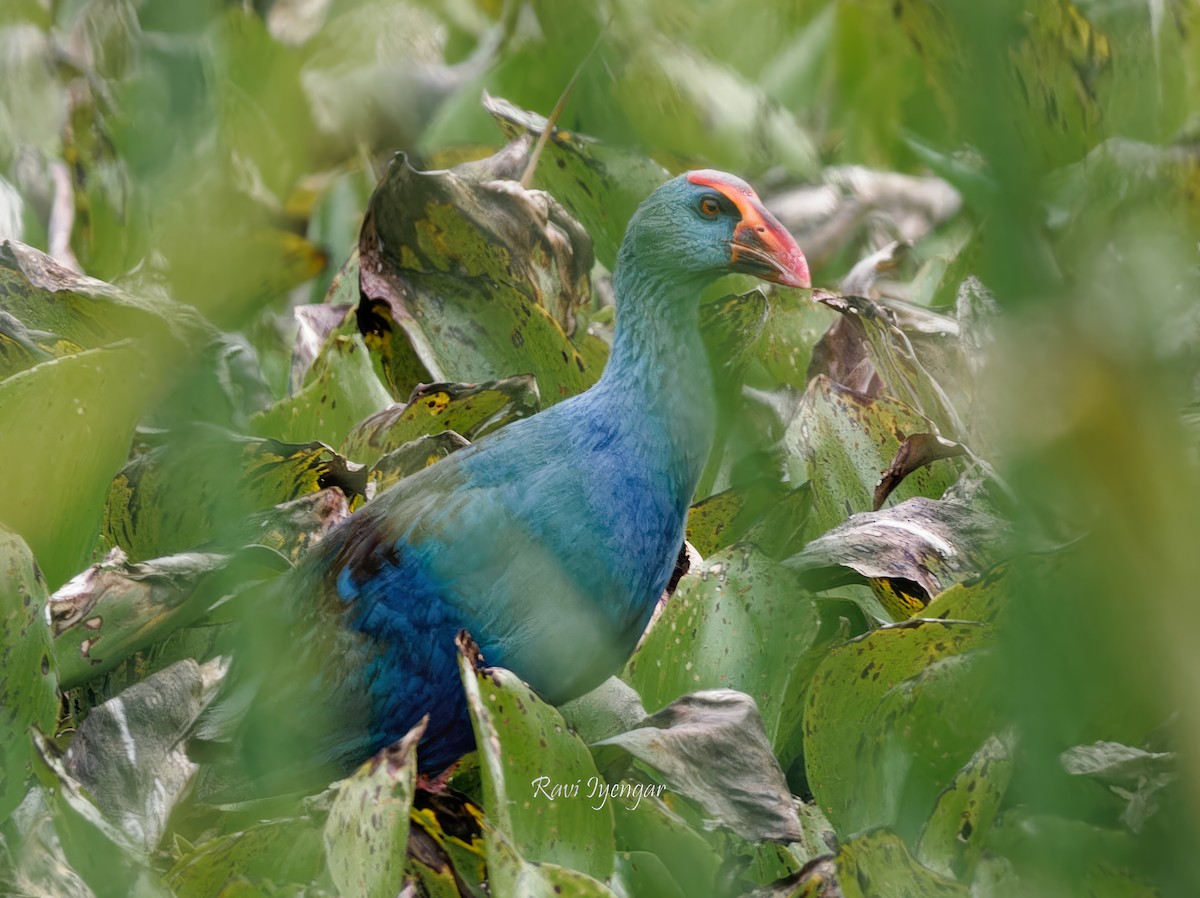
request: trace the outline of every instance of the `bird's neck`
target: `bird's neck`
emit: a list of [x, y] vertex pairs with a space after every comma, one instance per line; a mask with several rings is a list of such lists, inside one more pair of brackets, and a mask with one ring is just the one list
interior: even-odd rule
[[614, 289], [618, 299], [616, 329], [609, 361], [598, 388], [613, 412], [625, 417], [644, 444], [647, 463], [664, 465], [682, 501], [689, 502], [711, 449], [714, 431], [715, 404], [711, 372], [699, 327], [699, 299], [708, 279], [656, 271], [623, 257], [614, 273]]

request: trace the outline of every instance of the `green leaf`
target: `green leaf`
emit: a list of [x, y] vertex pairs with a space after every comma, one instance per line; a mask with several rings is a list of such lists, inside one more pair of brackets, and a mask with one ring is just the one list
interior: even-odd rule
[[685, 895], [710, 894], [718, 878], [723, 860], [721, 853], [701, 835], [699, 829], [692, 827], [668, 807], [667, 801], [678, 804], [679, 800], [666, 791], [662, 799], [648, 798], [632, 809], [621, 802], [613, 803], [618, 849], [621, 853], [632, 852], [654, 854], [664, 865]]
[[[584, 227], [595, 242], [596, 257], [610, 270], [615, 267], [617, 252], [629, 220], [644, 199], [670, 177], [661, 165], [644, 155], [608, 145], [577, 132], [555, 128], [546, 143], [534, 175], [534, 183], [547, 191], [563, 204]], [[491, 96], [484, 92], [483, 104], [509, 138], [515, 140], [525, 133], [538, 138], [546, 128], [546, 118], [522, 109], [504, 99]]]
[[355, 424], [391, 404], [391, 396], [375, 374], [369, 353], [360, 336], [335, 336], [314, 363], [314, 372], [307, 384], [295, 394], [280, 401], [251, 419], [250, 427], [255, 433], [284, 441], [320, 440], [330, 444], [339, 444]]
[[[0, 313], [8, 313], [15, 320], [18, 334], [31, 338], [30, 343], [0, 336], [0, 379], [39, 361], [37, 350], [55, 356], [73, 354], [128, 338], [142, 339], [148, 348], [165, 354], [203, 345], [207, 340], [216, 338], [219, 332], [192, 308], [166, 300], [139, 296], [98, 280], [76, 274], [38, 250], [7, 239], [0, 243]], [[6, 347], [19, 348], [24, 342], [26, 352], [12, 355]]]
[[188, 553], [131, 565], [122, 551], [116, 548], [105, 560], [83, 571], [51, 597], [50, 612], [61, 687], [68, 690], [108, 673], [134, 653], [195, 622], [216, 602], [265, 578], [271, 578], [290, 566], [273, 550], [251, 546], [234, 556]]
[[386, 454], [419, 437], [452, 430], [471, 441], [514, 420], [532, 415], [538, 410], [539, 400], [536, 383], [527, 375], [479, 384], [434, 384], [418, 386], [406, 403], [393, 404], [360, 422], [351, 430], [342, 447], [344, 455], [366, 464], [373, 464]]
[[590, 301], [591, 246], [584, 229], [545, 193], [526, 191], [512, 181], [478, 181], [449, 172], [418, 172], [402, 157], [395, 160], [373, 197], [360, 242], [361, 288], [365, 302], [383, 301], [393, 326], [402, 330], [433, 379], [444, 382], [480, 382], [520, 374], [535, 376], [544, 402], [550, 405], [587, 388], [598, 378], [600, 370], [586, 363], [569, 338], [575, 329], [574, 310]]
[[213, 543], [226, 546], [243, 538], [248, 515], [335, 485], [348, 497], [365, 492], [367, 469], [348, 461], [321, 442], [294, 444], [237, 435], [214, 428], [198, 427], [175, 432], [164, 442], [136, 456], [112, 479], [104, 515], [104, 533], [110, 542], [121, 547], [135, 560], [159, 557]]
[[[597, 810], [586, 795], [601, 778], [584, 743], [568, 729], [560, 714], [513, 674], [501, 668], [477, 668], [477, 662], [464, 652], [460, 654], [460, 669], [480, 755], [486, 811], [496, 831], [488, 830], [489, 874], [497, 876], [497, 860], [508, 866], [514, 853], [522, 863], [561, 864], [603, 881], [612, 874], [614, 846], [612, 809], [606, 804]], [[511, 840], [511, 846], [499, 847], [502, 840]]]
[[453, 430], [448, 430], [440, 433], [423, 436], [404, 444], [382, 456], [372, 467], [368, 476], [369, 482], [375, 484], [377, 494], [402, 479], [469, 445], [468, 441]]
[[657, 855], [649, 852], [621, 852], [617, 854], [615, 878], [623, 887], [623, 893], [631, 898], [686, 898], [682, 888], [677, 884], [664, 863]]
[[831, 650], [810, 681], [804, 716], [804, 748], [807, 776], [815, 799], [839, 833], [852, 833], [874, 825], [893, 826], [901, 835], [915, 838], [940, 793], [988, 735], [997, 730], [999, 710], [986, 699], [991, 671], [981, 650], [989, 644], [990, 628], [976, 623], [915, 619], [876, 630]]
[[339, 784], [324, 830], [325, 859], [332, 878], [343, 898], [393, 898], [403, 889], [405, 874], [405, 857], [416, 772], [416, 745], [426, 729], [424, 720], [398, 743], [383, 750]]
[[741, 491], [730, 489], [701, 500], [690, 508], [687, 520], [687, 539], [704, 558], [734, 543], [739, 535], [733, 526], [746, 503], [746, 495]]
[[[813, 505], [810, 533], [817, 536], [845, 520], [850, 514], [872, 510], [876, 486], [908, 434], [931, 431], [933, 424], [904, 404], [883, 397], [872, 399], [835, 383], [822, 375], [812, 380], [796, 417], [789, 425], [784, 439], [793, 461], [793, 480], [802, 480], [805, 470], [812, 485]], [[887, 500], [893, 505], [915, 496], [940, 497], [958, 476], [949, 460], [939, 460], [905, 478]]]
[[34, 552], [51, 588], [60, 585], [85, 565], [96, 538], [108, 483], [126, 458], [135, 424], [157, 389], [146, 369], [146, 358], [128, 342], [44, 362], [0, 382], [0, 458], [4, 459], [7, 487], [0, 519], [24, 538]]
[[46, 732], [53, 731], [57, 717], [56, 669], [49, 628], [46, 624], [47, 591], [45, 582], [26, 543], [16, 534], [0, 526], [0, 657], [5, 675], [0, 679], [0, 789], [0, 821], [4, 821], [25, 795], [32, 748], [28, 731], [35, 726]]
[[983, 744], [940, 795], [916, 845], [916, 856], [925, 866], [964, 882], [972, 881], [975, 867], [1013, 774], [1012, 750], [1005, 740], [992, 736]]
[[216, 898], [226, 884], [244, 877], [251, 882], [269, 880], [277, 885], [285, 883], [307, 884], [317, 878], [323, 868], [322, 829], [318, 822], [308, 817], [291, 817], [262, 822], [241, 831], [215, 837], [196, 845], [193, 851], [180, 859], [166, 874], [165, 879], [177, 898]]
[[844, 842], [836, 858], [838, 877], [845, 898], [969, 898], [970, 892], [966, 887], [923, 866], [912, 857], [903, 841], [894, 833], [884, 828], [877, 828]]
[[839, 632], [841, 615], [861, 619], [846, 602], [815, 599], [798, 587], [796, 576], [752, 547], [736, 546], [712, 556], [701, 569], [687, 574], [621, 675], [639, 692], [646, 707], [663, 707], [681, 696], [703, 689], [730, 688], [749, 694], [757, 703], [770, 741], [785, 768], [799, 752], [799, 726], [804, 692], [811, 674], [823, 657], [828, 642]]

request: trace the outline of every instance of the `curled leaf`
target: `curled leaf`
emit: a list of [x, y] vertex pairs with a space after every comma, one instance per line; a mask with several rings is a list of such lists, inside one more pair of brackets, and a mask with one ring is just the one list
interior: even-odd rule
[[874, 493], [873, 510], [878, 511], [902, 480], [914, 471], [939, 459], [961, 456], [966, 453], [965, 446], [932, 433], [917, 433], [906, 437], [890, 464], [883, 472]]
[[686, 695], [648, 718], [642, 726], [600, 741], [596, 745], [620, 747], [663, 775], [670, 788], [698, 802], [716, 821], [749, 840], [798, 841], [803, 835], [788, 785], [771, 748], [758, 710], [751, 696], [732, 690], [711, 690]]
[[148, 852], [155, 848], [163, 835], [173, 806], [186, 794], [198, 766], [187, 757], [183, 742], [195, 720], [213, 697], [226, 669], [220, 659], [201, 665], [186, 659], [166, 668], [127, 689], [114, 698], [92, 709], [77, 731], [64, 758], [65, 769], [91, 794], [100, 810], [134, 842]]

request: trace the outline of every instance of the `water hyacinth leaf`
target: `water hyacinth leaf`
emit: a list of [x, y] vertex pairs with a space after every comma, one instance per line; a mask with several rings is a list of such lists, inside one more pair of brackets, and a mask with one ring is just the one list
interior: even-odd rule
[[391, 397], [375, 373], [368, 350], [358, 334], [348, 336], [335, 336], [315, 360], [309, 382], [295, 394], [284, 399], [251, 419], [249, 427], [256, 434], [284, 441], [318, 440], [337, 445], [357, 422], [391, 405]]
[[869, 398], [876, 398], [884, 389], [884, 384], [877, 372], [867, 350], [867, 345], [860, 328], [849, 317], [839, 317], [830, 324], [813, 347], [807, 374], [810, 380], [822, 375], [831, 381]]
[[[685, 696], [648, 718], [642, 726], [598, 742], [598, 746], [618, 746], [660, 773], [672, 789], [696, 801], [718, 822], [751, 841], [795, 842], [803, 836], [786, 780], [774, 756], [754, 700], [743, 693], [726, 689], [704, 691]], [[636, 788], [631, 800], [643, 797]]]
[[342, 898], [392, 898], [404, 887], [405, 858], [416, 771], [415, 747], [426, 727], [423, 720], [398, 743], [384, 749], [340, 783], [324, 828], [325, 861]]
[[5, 674], [0, 680], [0, 796], [0, 822], [5, 819], [23, 798], [32, 748], [28, 731], [35, 726], [48, 733], [53, 730], [57, 716], [56, 668], [46, 616], [47, 591], [46, 584], [26, 543], [16, 534], [0, 526], [0, 656]]
[[939, 797], [916, 845], [915, 854], [922, 864], [946, 876], [965, 882], [972, 881], [975, 864], [982, 853], [987, 835], [995, 819], [1013, 774], [1013, 761], [1010, 740], [991, 736], [959, 772]]
[[203, 553], [188, 553], [132, 564], [120, 549], [114, 549], [104, 561], [91, 566], [67, 583], [50, 598], [50, 613], [61, 686], [68, 690], [111, 671], [132, 654], [195, 622], [218, 600], [263, 579], [270, 579], [289, 567], [288, 562], [272, 549], [249, 547], [232, 556]]
[[[886, 306], [861, 296], [844, 296], [818, 290], [813, 293], [814, 300], [841, 314], [851, 324], [850, 331], [863, 341], [863, 347], [883, 384], [883, 393], [905, 404], [934, 423], [930, 430], [940, 430], [951, 435], [964, 435], [965, 429], [947, 388], [932, 377], [915, 350], [905, 328], [927, 333], [946, 333], [951, 351], [957, 351], [958, 326], [954, 319], [922, 308], [902, 305]], [[954, 371], [954, 366], [942, 362], [940, 367]]]
[[340, 487], [331, 486], [278, 505], [271, 509], [255, 513], [246, 519], [239, 541], [262, 546], [278, 551], [294, 563], [334, 527], [351, 515], [350, 501]]
[[125, 460], [136, 422], [158, 390], [141, 353], [128, 342], [44, 362], [0, 382], [0, 458], [5, 459], [6, 483], [2, 521], [22, 536], [34, 552], [51, 588], [58, 586], [83, 567], [95, 541], [109, 481]]
[[701, 307], [701, 330], [713, 364], [719, 369], [741, 370], [747, 361], [746, 356], [763, 331], [767, 320], [770, 306], [764, 292], [758, 288], [745, 293], [725, 296], [713, 302], [708, 302]]
[[576, 869], [547, 862], [531, 863], [520, 856], [498, 831], [489, 841], [489, 883], [495, 894], [528, 896], [528, 898], [618, 898], [603, 882]]
[[328, 445], [318, 442], [294, 444], [233, 434], [216, 428], [198, 427], [175, 432], [164, 442], [136, 456], [123, 467], [111, 483], [104, 516], [104, 535], [138, 561], [211, 544], [227, 544], [239, 537], [249, 515], [334, 485], [351, 497], [365, 492], [367, 470], [335, 453]]
[[1134, 833], [1141, 832], [1146, 822], [1159, 808], [1160, 791], [1177, 780], [1179, 775], [1177, 757], [1174, 752], [1154, 752], [1113, 742], [1100, 741], [1092, 744], [1072, 747], [1059, 755], [1063, 768], [1072, 775], [1089, 777], [1105, 785], [1126, 803], [1121, 815], [1121, 821]]
[[[915, 619], [872, 631], [830, 651], [810, 681], [804, 715], [804, 758], [809, 783], [817, 803], [839, 833], [854, 832], [876, 824], [890, 825], [907, 838], [915, 838], [941, 792], [989, 734], [997, 729], [998, 710], [986, 700], [990, 671], [984, 650], [990, 643], [990, 628], [976, 623]], [[896, 719], [905, 719], [907, 726], [895, 727]]]
[[835, 863], [844, 898], [956, 898], [970, 898], [971, 892], [967, 887], [920, 864], [909, 852], [903, 840], [893, 832], [885, 828], [876, 828], [861, 834], [843, 844], [836, 857]]
[[30, 793], [29, 797], [23, 804], [23, 814], [27, 815], [21, 824], [21, 839], [14, 852], [11, 866], [6, 868], [13, 890], [18, 894], [32, 898], [96, 898], [96, 894], [76, 871], [66, 861], [61, 842], [55, 828], [53, 811], [48, 790], [40, 787]]
[[419, 437], [450, 430], [472, 440], [513, 420], [531, 415], [537, 411], [539, 404], [537, 385], [530, 376], [518, 376], [479, 384], [435, 384], [418, 386], [406, 403], [395, 403], [360, 422], [351, 430], [342, 447], [345, 455], [365, 464], [374, 464], [385, 454]]
[[290, 391], [294, 393], [300, 390], [308, 379], [308, 375], [314, 363], [331, 336], [342, 329], [353, 313], [355, 306], [347, 304], [311, 304], [297, 307], [292, 311], [298, 326], [292, 356], [289, 378]]
[[308, 885], [321, 875], [324, 860], [321, 821], [305, 816], [268, 820], [238, 832], [217, 836], [196, 845], [193, 850], [178, 860], [166, 874], [165, 879], [177, 898], [216, 898], [227, 884], [244, 880], [252, 884], [269, 881], [278, 887], [287, 884]]
[[747, 384], [764, 389], [776, 389], [781, 385], [792, 390], [801, 391], [815, 373], [811, 368], [817, 348], [836, 320], [835, 314], [820, 304], [802, 300], [797, 302], [786, 299], [774, 303], [765, 323], [761, 337], [751, 352], [752, 361], [746, 372]]
[[365, 302], [384, 301], [393, 323], [405, 333], [423, 365], [438, 382], [479, 382], [525, 373], [535, 376], [545, 402], [551, 404], [587, 388], [601, 373], [587, 364], [569, 339], [575, 328], [575, 309], [590, 301], [591, 243], [584, 230], [548, 195], [505, 180], [481, 182], [449, 172], [418, 172], [401, 156], [393, 162], [371, 201], [360, 242], [360, 285]]
[[128, 837], [122, 829], [109, 822], [93, 802], [81, 784], [68, 773], [56, 748], [39, 731], [34, 731], [35, 757], [34, 770], [49, 796], [48, 802], [64, 860], [100, 895], [144, 895], [148, 898], [169, 898], [170, 892], [151, 869], [139, 844]]
[[628, 684], [615, 676], [607, 679], [599, 686], [585, 694], [557, 707], [570, 726], [585, 742], [592, 743], [641, 725], [647, 717], [639, 696]]
[[[539, 164], [534, 173], [534, 182], [560, 201], [586, 229], [594, 241], [596, 256], [610, 270], [615, 266], [617, 251], [629, 220], [641, 201], [669, 178], [668, 172], [649, 157], [603, 143], [580, 133], [554, 128], [543, 149]], [[510, 140], [516, 140], [524, 133], [540, 138], [548, 124], [545, 118], [485, 92], [482, 103]]]
[[862, 622], [849, 603], [833, 600], [816, 600], [800, 589], [794, 575], [750, 546], [735, 546], [717, 554], [681, 580], [677, 591], [626, 667], [622, 677], [636, 689], [647, 707], [661, 707], [689, 693], [704, 689], [736, 689], [751, 696], [758, 704], [769, 740], [786, 767], [799, 751], [799, 724], [807, 680], [824, 655], [825, 645], [839, 633], [842, 616]]
[[[583, 742], [570, 732], [558, 711], [546, 704], [512, 673], [501, 668], [480, 668], [478, 649], [461, 635], [459, 664], [480, 756], [485, 808], [497, 831], [488, 830], [489, 871], [496, 876], [496, 860], [507, 852], [518, 852], [522, 863], [559, 864], [603, 881], [612, 874], [614, 845], [612, 809], [593, 810], [586, 798], [589, 780], [600, 781], [594, 761]], [[555, 792], [555, 786], [578, 787], [578, 794]], [[505, 838], [512, 840], [512, 847], [499, 848]], [[559, 837], [563, 833], [572, 833], [570, 840]]]
[[368, 477], [378, 493], [404, 478], [469, 445], [469, 441], [454, 431], [448, 430], [440, 433], [423, 436], [404, 444], [382, 456], [371, 468]]
[[[882, 475], [909, 434], [932, 431], [932, 423], [904, 404], [885, 397], [871, 399], [819, 375], [811, 382], [795, 419], [789, 425], [783, 440], [791, 457], [794, 480], [810, 479], [814, 500], [809, 532], [816, 536], [843, 522], [854, 512], [870, 510], [874, 504], [874, 493]], [[958, 477], [950, 460], [939, 460], [905, 478], [888, 499], [893, 505], [915, 496], [939, 497]], [[811, 478], [799, 477], [801, 471], [812, 472]]]
[[616, 823], [617, 847], [619, 852], [644, 852], [653, 854], [664, 863], [674, 880], [686, 895], [710, 894], [720, 874], [723, 857], [721, 851], [703, 836], [699, 827], [694, 828], [668, 806], [667, 800], [676, 808], [681, 802], [664, 791], [662, 798], [646, 797], [635, 807], [622, 801], [610, 802]]
[[1006, 599], [1009, 586], [1009, 572], [1012, 562], [1006, 561], [991, 566], [979, 575], [949, 587], [934, 598], [922, 612], [922, 617], [946, 620], [961, 620], [994, 623], [999, 619], [1007, 604]]
[[187, 757], [183, 742], [194, 722], [215, 694], [226, 670], [220, 660], [200, 665], [189, 659], [167, 667], [123, 691], [120, 695], [92, 709], [75, 734], [64, 758], [65, 769], [87, 790], [107, 819], [119, 827], [132, 843], [149, 852], [156, 848], [166, 829], [168, 818], [175, 804], [187, 793], [198, 766]]
[[844, 898], [837, 880], [837, 872], [833, 857], [823, 857], [812, 861], [794, 874], [783, 879], [747, 893], [743, 898]]
[[674, 879], [661, 858], [651, 852], [618, 852], [616, 859], [615, 880], [621, 884], [623, 893], [634, 896], [663, 896], [663, 898], [685, 898], [685, 894]]
[[903, 479], [916, 470], [940, 459], [960, 456], [966, 454], [966, 448], [960, 444], [931, 433], [920, 433], [907, 436], [892, 461], [882, 473], [880, 481], [874, 493], [872, 510], [878, 511], [887, 499]]
[[687, 539], [704, 558], [736, 542], [738, 532], [733, 525], [746, 503], [746, 495], [741, 491], [730, 489], [703, 499], [692, 506], [687, 517]]
[[801, 574], [801, 580], [809, 589], [822, 590], [850, 583], [886, 584], [891, 590], [884, 594], [905, 597], [905, 605], [897, 607], [885, 600], [885, 607], [902, 619], [922, 610], [931, 599], [949, 587], [979, 574], [995, 560], [993, 555], [1007, 532], [1003, 523], [991, 515], [963, 503], [915, 497], [883, 511], [859, 513], [811, 542], [784, 564]]
[[[157, 346], [164, 356], [192, 345], [200, 346], [219, 333], [192, 308], [155, 297], [139, 296], [96, 279], [76, 274], [38, 250], [15, 241], [0, 241], [0, 313], [6, 313], [35, 337], [35, 345], [55, 356], [95, 349], [121, 339], [140, 338], [149, 347]], [[15, 373], [0, 364], [0, 376]]]

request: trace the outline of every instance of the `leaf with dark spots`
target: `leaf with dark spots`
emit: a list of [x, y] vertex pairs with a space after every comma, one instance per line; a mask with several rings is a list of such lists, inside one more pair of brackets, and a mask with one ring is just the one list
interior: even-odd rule
[[[670, 176], [668, 172], [647, 156], [604, 144], [577, 132], [554, 128], [544, 146], [540, 162], [534, 173], [534, 181], [560, 201], [593, 237], [597, 257], [610, 270], [615, 266], [617, 251], [629, 220], [640, 203]], [[484, 93], [483, 104], [510, 140], [531, 143], [528, 137], [541, 137], [548, 123], [542, 116], [519, 108], [506, 100]]]
[[838, 876], [833, 856], [823, 856], [811, 861], [793, 875], [747, 893], [743, 898], [845, 898], [836, 877]]
[[890, 830], [881, 827], [869, 830], [844, 843], [836, 856], [835, 863], [844, 898], [876, 898], [883, 895], [889, 898], [970, 898], [971, 892], [967, 887], [924, 866], [913, 858], [903, 840]]
[[502, 668], [487, 667], [478, 649], [463, 632], [459, 637], [459, 667], [478, 748], [485, 809], [494, 826], [485, 830], [489, 872], [495, 878], [498, 865], [560, 865], [602, 881], [612, 874], [614, 858], [613, 816], [609, 803], [587, 798], [590, 790], [602, 782], [594, 762], [584, 743], [568, 729], [559, 712], [544, 702], [514, 674]]
[[939, 459], [961, 456], [966, 453], [965, 447], [958, 443], [946, 439], [932, 433], [919, 433], [908, 436], [903, 442], [892, 461], [884, 471], [874, 493], [873, 510], [878, 511], [903, 479], [914, 471]]
[[421, 436], [402, 445], [382, 456], [372, 467], [369, 474], [369, 482], [374, 485], [377, 494], [402, 479], [469, 445], [469, 441], [453, 430], [447, 430], [439, 433]]
[[323, 830], [324, 854], [330, 875], [343, 898], [394, 898], [403, 887], [405, 876], [404, 858], [409, 834], [409, 817], [416, 782], [416, 746], [424, 732], [428, 717], [424, 719], [399, 742], [382, 750], [339, 784]]
[[91, 566], [63, 586], [50, 598], [50, 612], [62, 688], [70, 689], [108, 673], [136, 652], [197, 621], [217, 601], [290, 568], [288, 561], [272, 549], [250, 546], [233, 555], [188, 553], [132, 564], [120, 549], [114, 549], [104, 561]]
[[0, 526], [0, 670], [0, 747], [0, 821], [4, 821], [24, 796], [32, 746], [29, 737], [30, 727], [37, 727], [46, 732], [53, 731], [57, 713], [56, 668], [49, 628], [46, 623], [47, 586], [28, 547], [18, 535]]
[[515, 376], [507, 379], [476, 384], [442, 384], [420, 385], [405, 403], [395, 403], [362, 421], [351, 430], [342, 448], [345, 455], [368, 464], [373, 464], [386, 454], [422, 436], [452, 431], [471, 441], [514, 420], [530, 416], [538, 410], [540, 399], [536, 383], [531, 376]]
[[296, 307], [293, 312], [297, 325], [297, 332], [292, 356], [288, 387], [293, 393], [301, 389], [306, 381], [311, 367], [329, 338], [343, 326], [356, 306], [347, 304], [310, 304]]
[[736, 541], [737, 535], [733, 525], [745, 505], [746, 497], [744, 493], [730, 489], [701, 500], [690, 508], [687, 521], [687, 538], [696, 548], [700, 555], [705, 557]]
[[351, 502], [346, 496], [355, 494], [345, 492], [339, 486], [331, 486], [307, 494], [264, 511], [256, 512], [246, 519], [237, 541], [266, 547], [276, 550], [294, 562], [304, 555], [334, 527], [351, 515]]
[[854, 832], [878, 823], [894, 827], [903, 837], [915, 839], [941, 792], [999, 724], [999, 707], [987, 698], [995, 671], [990, 659], [991, 627], [977, 623], [915, 619], [881, 628], [831, 649], [810, 680], [804, 714], [804, 754], [807, 777], [814, 798], [839, 833]]
[[[896, 581], [889, 588], [908, 595], [923, 596], [921, 606], [951, 586], [975, 576], [997, 560], [1008, 527], [988, 513], [959, 502], [914, 498], [883, 511], [860, 513], [809, 543], [802, 551], [784, 562], [791, 569], [801, 573], [801, 581], [811, 589], [824, 590], [848, 583], [860, 583], [883, 580]], [[889, 607], [889, 611], [910, 617], [911, 610]]]
[[178, 431], [129, 461], [112, 481], [105, 510], [103, 532], [111, 544], [119, 545], [136, 561], [208, 545], [240, 545], [249, 515], [324, 489], [337, 486], [350, 499], [366, 492], [367, 468], [347, 460], [322, 443], [291, 444], [237, 435], [219, 429], [203, 427]]
[[353, 426], [366, 417], [387, 407], [393, 399], [375, 372], [369, 352], [359, 334], [348, 336], [336, 335], [328, 341], [313, 363], [308, 382], [297, 392], [251, 418], [248, 428], [256, 434], [285, 441], [320, 440], [333, 444], [340, 443]]
[[591, 243], [585, 231], [547, 193], [526, 190], [513, 181], [480, 181], [451, 172], [418, 172], [401, 156], [395, 159], [371, 200], [360, 241], [360, 284], [364, 303], [383, 302], [393, 325], [405, 333], [417, 357], [436, 381], [478, 382], [525, 373], [535, 375], [545, 402], [553, 403], [586, 389], [599, 375], [599, 369], [580, 363], [570, 337], [575, 331], [575, 310], [590, 300]]
[[1013, 739], [1010, 733], [1002, 737], [990, 736], [940, 795], [916, 845], [916, 856], [923, 864], [944, 875], [966, 882], [972, 881], [975, 866], [984, 849], [987, 837], [1006, 793], [1013, 774]]
[[[853, 513], [871, 510], [879, 480], [909, 434], [931, 431], [932, 423], [905, 404], [885, 397], [870, 398], [819, 376], [811, 382], [794, 418], [788, 425], [783, 442], [788, 451], [793, 481], [810, 480], [813, 504], [807, 534], [815, 537], [844, 522]], [[888, 499], [895, 503], [917, 496], [940, 497], [958, 476], [952, 461], [942, 459], [912, 473], [901, 482]]]
[[763, 332], [768, 316], [769, 304], [765, 293], [758, 288], [742, 294], [729, 295], [701, 307], [701, 331], [714, 365], [719, 369], [738, 369], [746, 363], [746, 353]]
[[[882, 383], [880, 392], [907, 405], [934, 423], [933, 429], [953, 435], [961, 435], [967, 432], [951, 396], [961, 391], [958, 382], [941, 384], [932, 376], [915, 350], [904, 326], [923, 333], [941, 333], [947, 336], [947, 352], [958, 353], [958, 326], [956, 320], [921, 308], [899, 304], [895, 306], [857, 296], [845, 296], [818, 290], [813, 292], [813, 299], [839, 313], [859, 336], [861, 349], [869, 358]], [[938, 367], [959, 374], [954, 365], [942, 362]]]
[[[38, 359], [34, 346], [55, 357], [92, 349], [126, 338], [141, 338], [147, 349], [165, 359], [218, 337], [218, 331], [189, 306], [158, 297], [137, 295], [104, 282], [74, 273], [43, 252], [15, 241], [0, 241], [0, 312], [20, 326], [1, 346], [12, 340], [25, 344], [21, 334], [32, 339], [32, 345], [26, 344], [26, 361], [37, 364]], [[0, 379], [30, 365], [20, 364], [17, 358], [0, 351]]]
[[815, 599], [801, 590], [791, 570], [772, 562], [751, 545], [736, 545], [714, 555], [687, 574], [629, 662], [621, 676], [637, 690], [646, 706], [660, 707], [699, 689], [735, 689], [755, 697], [769, 739], [782, 763], [788, 766], [800, 751], [800, 715], [809, 676], [824, 655], [829, 642], [839, 635], [843, 617], [865, 626], [854, 605], [838, 600]]
[[75, 734], [64, 758], [65, 770], [87, 790], [107, 819], [120, 828], [133, 843], [150, 853], [157, 846], [166, 829], [168, 818], [175, 804], [186, 795], [198, 766], [187, 757], [183, 742], [200, 713], [212, 699], [225, 673], [224, 663], [216, 661], [201, 665], [186, 659], [164, 669], [129, 687], [116, 697], [92, 709]]
[[743, 693], [726, 689], [688, 694], [647, 718], [642, 726], [598, 742], [596, 746], [616, 746], [626, 751], [662, 775], [671, 789], [699, 803], [714, 820], [751, 841], [795, 842], [803, 836], [788, 785], [772, 751], [754, 699]]

